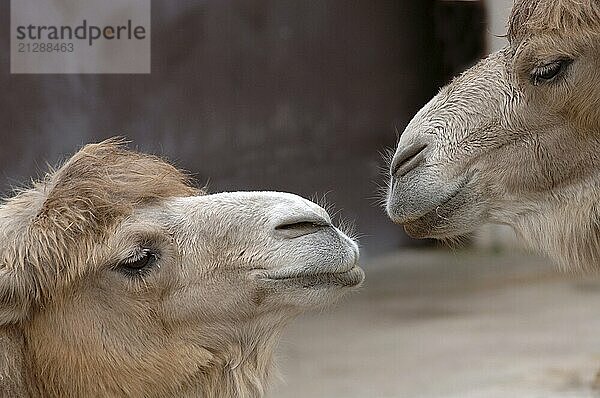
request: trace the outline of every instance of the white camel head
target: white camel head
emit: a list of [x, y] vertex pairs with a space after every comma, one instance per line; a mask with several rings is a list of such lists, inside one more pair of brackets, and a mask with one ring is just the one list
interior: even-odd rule
[[480, 62], [453, 80], [417, 113], [402, 135], [390, 168], [392, 176], [387, 198], [387, 212], [393, 221], [404, 224], [407, 232], [416, 237], [446, 238], [464, 234], [489, 221], [511, 225], [533, 245], [548, 253], [562, 264], [577, 267], [600, 265], [600, 248], [598, 203], [600, 187], [600, 3], [596, 0], [518, 0], [514, 4], [508, 27], [508, 45]]
[[0, 205], [0, 342], [5, 344], [0, 366], [3, 394], [42, 396], [182, 396], [225, 397], [261, 395], [271, 372], [271, 355], [280, 332], [288, 320], [305, 310], [326, 306], [362, 282], [364, 273], [357, 265], [359, 252], [356, 244], [333, 225], [327, 212], [317, 205], [296, 195], [274, 192], [239, 192], [208, 195], [191, 187], [183, 173], [156, 157], [125, 150], [120, 144], [112, 141], [86, 146], [55, 173]]

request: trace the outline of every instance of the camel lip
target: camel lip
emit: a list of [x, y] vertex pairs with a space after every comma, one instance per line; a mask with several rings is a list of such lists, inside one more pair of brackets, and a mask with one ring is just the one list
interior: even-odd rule
[[269, 275], [265, 275], [260, 278], [262, 280], [276, 283], [281, 282], [293, 283], [306, 288], [327, 285], [334, 285], [348, 287], [354, 287], [359, 285], [364, 279], [364, 271], [359, 266], [355, 264], [351, 268], [340, 271], [325, 272], [321, 271], [311, 272], [294, 272], [287, 274]]
[[444, 206], [450, 203], [464, 192], [464, 187], [458, 187], [452, 194], [429, 211], [419, 217], [406, 221], [401, 222], [405, 231], [410, 237], [419, 239], [426, 238], [434, 238], [439, 237], [434, 230], [435, 227], [443, 224], [443, 222], [448, 221], [454, 212], [452, 211], [446, 215], [439, 214], [444, 210]]
[[[434, 227], [434, 221], [440, 221], [448, 218], [452, 214], [446, 215], [440, 214], [445, 210], [447, 205], [458, 199], [456, 198], [467, 194], [475, 177], [475, 173], [469, 172], [447, 183], [455, 186], [451, 189], [439, 196], [437, 203], [433, 202], [419, 211], [414, 211], [411, 215], [402, 214], [402, 203], [394, 203], [390, 205], [391, 199], [388, 199], [387, 213], [392, 222], [409, 228], [414, 224], [429, 224]], [[411, 232], [407, 231], [410, 236], [416, 238], [426, 238], [431, 236], [424, 234], [413, 235]], [[394, 196], [395, 190], [402, 189], [394, 183], [391, 188], [390, 195]]]
[[459, 187], [453, 191], [450, 195], [446, 197], [436, 205], [432, 208], [428, 210], [424, 213], [420, 215], [415, 217], [403, 218], [398, 217], [392, 213], [390, 217], [394, 223], [404, 225], [409, 225], [420, 221], [429, 217], [434, 214], [443, 206], [447, 204], [453, 200], [457, 196], [463, 191], [463, 187]]

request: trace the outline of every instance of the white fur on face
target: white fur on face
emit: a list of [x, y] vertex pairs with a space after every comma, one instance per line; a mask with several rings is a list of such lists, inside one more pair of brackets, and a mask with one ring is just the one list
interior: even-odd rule
[[[234, 192], [175, 199], [169, 203], [170, 225], [181, 254], [184, 271], [203, 274], [213, 271], [221, 277], [234, 277], [271, 294], [265, 296], [265, 300], [276, 306], [278, 302], [302, 306], [326, 305], [347, 288], [362, 281], [362, 271], [356, 266], [358, 259], [358, 248], [355, 242], [331, 224], [331, 219], [325, 210], [314, 203], [293, 194], [274, 192]], [[351, 277], [348, 281], [331, 279], [340, 277], [349, 272]], [[311, 222], [317, 226], [313, 231], [311, 226]], [[278, 228], [282, 226], [291, 226], [291, 228]], [[194, 264], [191, 271], [189, 264]]]
[[363, 272], [357, 265], [359, 253], [357, 244], [332, 224], [329, 216], [323, 208], [296, 195], [276, 192], [233, 192], [172, 199], [159, 208], [142, 209], [133, 214], [116, 234], [114, 248], [126, 241], [130, 243], [116, 251], [122, 254], [136, 250], [130, 247], [140, 246], [155, 252], [158, 258], [157, 266], [147, 272], [143, 279], [144, 285], [159, 291], [165, 312], [176, 322], [213, 322], [218, 328], [221, 320], [226, 323], [234, 319], [253, 317], [257, 314], [291, 308], [290, 317], [303, 309], [327, 306], [363, 280]]

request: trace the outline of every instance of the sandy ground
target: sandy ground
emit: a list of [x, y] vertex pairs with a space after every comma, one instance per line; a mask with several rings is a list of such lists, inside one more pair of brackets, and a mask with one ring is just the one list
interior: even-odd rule
[[408, 251], [365, 262], [367, 281], [363, 290], [327, 312], [307, 315], [297, 321], [287, 330], [279, 350], [279, 362], [284, 381], [275, 386], [269, 397], [340, 397], [465, 398], [476, 397], [495, 398], [518, 397], [532, 398], [577, 397], [600, 397], [600, 391], [592, 388], [596, 372], [600, 367], [600, 278], [592, 276], [579, 277], [560, 274], [548, 260], [517, 254], [484, 254], [473, 252]]

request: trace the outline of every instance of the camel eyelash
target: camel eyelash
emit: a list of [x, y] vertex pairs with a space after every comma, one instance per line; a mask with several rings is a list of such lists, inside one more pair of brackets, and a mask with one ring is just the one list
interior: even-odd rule
[[531, 70], [530, 74], [530, 78], [533, 84], [533, 85], [537, 86], [546, 83], [550, 83], [555, 81], [563, 75], [568, 67], [574, 60], [566, 58], [560, 58], [547, 63], [540, 65], [536, 66]]
[[133, 255], [122, 261], [117, 265], [116, 269], [130, 277], [144, 277], [157, 263], [159, 256], [157, 252], [148, 248], [142, 248], [134, 253]]

